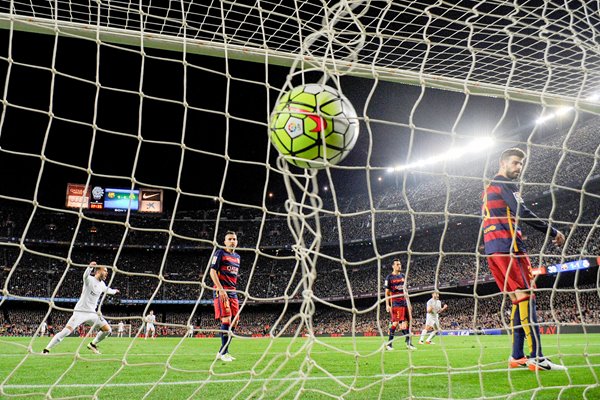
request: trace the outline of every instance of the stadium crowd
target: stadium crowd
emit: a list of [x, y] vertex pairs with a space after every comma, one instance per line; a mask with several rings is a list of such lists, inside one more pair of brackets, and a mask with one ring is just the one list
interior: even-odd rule
[[[319, 306], [312, 318], [302, 315], [296, 306], [286, 309], [281, 305], [272, 305], [267, 308], [246, 304], [240, 311], [240, 323], [235, 333], [242, 336], [263, 335], [287, 335], [306, 334], [311, 330], [318, 335], [329, 335], [357, 333], [374, 334], [387, 331], [389, 317], [382, 302], [374, 301], [357, 308], [355, 316], [350, 307], [341, 305], [333, 307]], [[441, 302], [448, 305], [448, 310], [440, 315], [441, 328], [446, 330], [508, 329], [510, 317], [510, 301], [498, 293], [487, 295], [445, 295], [442, 291]], [[539, 324], [546, 326], [565, 325], [600, 325], [600, 298], [594, 285], [583, 285], [579, 287], [553, 291], [548, 289], [537, 292]], [[171, 310], [163, 306], [163, 310], [158, 312], [158, 336], [184, 336], [188, 331], [188, 324], [194, 327], [193, 335], [215, 335], [216, 328], [211, 307], [199, 307], [194, 313]], [[3, 315], [4, 323], [0, 328], [0, 334], [11, 336], [31, 336], [37, 331], [48, 310], [35, 310], [19, 308], [6, 308]], [[131, 325], [132, 335], [143, 333], [141, 309], [125, 311], [118, 307], [110, 307], [103, 315], [115, 328], [119, 320]], [[413, 331], [419, 331], [425, 321], [427, 294], [419, 294], [412, 299]], [[70, 316], [69, 312], [53, 309], [48, 316], [48, 333], [53, 333], [55, 325], [62, 328]]]
[[[43, 209], [28, 203], [0, 199], [1, 285], [11, 297], [73, 299], [79, 296], [83, 267], [92, 260], [112, 267], [108, 283], [122, 291], [118, 299], [106, 299], [108, 307], [126, 300], [180, 300], [209, 302], [213, 294], [207, 270], [212, 252], [225, 230], [235, 230], [238, 234], [242, 267], [238, 288], [243, 299], [261, 303], [276, 298], [299, 302], [304, 288], [314, 277], [313, 294], [320, 298], [338, 301], [381, 298], [383, 278], [390, 272], [391, 259], [399, 256], [403, 262], [409, 288], [413, 292], [469, 286], [492, 281], [484, 258], [480, 253], [480, 194], [491, 171], [495, 171], [497, 161], [476, 159], [468, 166], [448, 166], [444, 173], [406, 173], [401, 179], [411, 181], [404, 192], [400, 185], [332, 199], [323, 193], [323, 208], [319, 211], [320, 236], [316, 237], [305, 229], [302, 234], [307, 243], [319, 240], [321, 257], [302, 263], [292, 249], [295, 240], [282, 205], [261, 209], [220, 204], [219, 208], [152, 215], [132, 214], [127, 218], [122, 214], [86, 211], [84, 219], [76, 211]], [[544, 234], [525, 228], [529, 252], [534, 266], [554, 264], [588, 255], [600, 255], [598, 216], [600, 212], [600, 164], [589, 149], [596, 149], [600, 118], [595, 118], [581, 125], [577, 131], [544, 137], [541, 145], [529, 143], [529, 159], [522, 177], [522, 194], [528, 207], [540, 215], [549, 218], [567, 237], [566, 247], [557, 250]], [[456, 299], [443, 323], [460, 326], [501, 326], [498, 298], [478, 302], [478, 314], [455, 311], [469, 309], [472, 298]], [[562, 322], [598, 321], [598, 294], [585, 292], [581, 305], [565, 309], [541, 307], [540, 318]], [[38, 323], [27, 324], [28, 310], [4, 310], [5, 332], [34, 332]], [[276, 326], [271, 313], [249, 312], [247, 322], [240, 332], [258, 332], [266, 326]], [[356, 328], [376, 331], [376, 310], [357, 316]], [[336, 317], [336, 310], [319, 310], [313, 319], [315, 332], [331, 329], [320, 322]], [[350, 318], [335, 325], [345, 332], [352, 328]], [[175, 324], [184, 324], [185, 314], [169, 316]], [[306, 223], [315, 228], [312, 218], [306, 218]], [[214, 327], [213, 320], [206, 319], [208, 326]], [[293, 331], [296, 320], [286, 329]], [[44, 315], [34, 315], [36, 322]]]

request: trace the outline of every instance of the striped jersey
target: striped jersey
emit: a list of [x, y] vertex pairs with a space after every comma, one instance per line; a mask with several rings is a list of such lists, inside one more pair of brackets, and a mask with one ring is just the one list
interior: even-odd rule
[[384, 288], [388, 290], [390, 295], [392, 298], [392, 307], [406, 307], [406, 300], [404, 296], [405, 277], [403, 273], [396, 274], [389, 274], [386, 278], [384, 284]]
[[[526, 207], [519, 194], [517, 185], [507, 177], [496, 175], [494, 181], [484, 190], [482, 211], [483, 215], [483, 227], [485, 254], [504, 253], [525, 253], [526, 249], [522, 236], [521, 228], [518, 223], [522, 221], [540, 231], [545, 233], [549, 227], [547, 223], [540, 219], [530, 210]], [[550, 227], [553, 238], [557, 235], [557, 230]]]
[[[217, 271], [219, 281], [224, 289], [233, 291], [227, 291], [229, 298], [237, 298], [237, 293], [235, 292], [237, 281], [240, 264], [240, 256], [234, 252], [230, 253], [222, 249], [217, 249], [215, 252], [211, 261], [211, 268]], [[215, 297], [217, 296], [216, 290], [214, 293]]]

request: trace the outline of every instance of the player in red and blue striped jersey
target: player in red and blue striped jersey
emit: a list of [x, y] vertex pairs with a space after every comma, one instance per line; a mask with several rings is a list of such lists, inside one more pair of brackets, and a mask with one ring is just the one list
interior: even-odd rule
[[402, 334], [404, 335], [407, 348], [411, 350], [417, 350], [412, 344], [409, 327], [411, 312], [407, 299], [407, 295], [405, 283], [405, 277], [401, 270], [402, 266], [399, 259], [394, 259], [392, 266], [392, 273], [387, 276], [384, 283], [385, 293], [386, 311], [391, 314], [391, 322], [389, 332], [389, 340], [386, 346], [386, 350], [393, 350], [392, 344], [396, 330], [399, 324]]
[[221, 336], [222, 344], [217, 355], [217, 359], [227, 362], [233, 361], [235, 358], [229, 354], [228, 349], [232, 338], [230, 334], [235, 328], [238, 322], [239, 303], [236, 288], [237, 281], [240, 264], [240, 256], [234, 251], [238, 244], [236, 232], [230, 231], [225, 233], [224, 244], [224, 249], [217, 249], [213, 255], [210, 267], [210, 276], [214, 285], [214, 302], [215, 318], [221, 321]]
[[[552, 235], [554, 245], [561, 246], [566, 239], [563, 234], [540, 219], [525, 206], [514, 181], [520, 176], [526, 155], [521, 149], [513, 148], [504, 151], [501, 156], [499, 170], [492, 183], [487, 186], [483, 194], [483, 232], [485, 252], [490, 270], [500, 290], [507, 294], [512, 301], [511, 322], [513, 341], [512, 355], [509, 359], [509, 368], [527, 367], [531, 370], [567, 370], [564, 366], [553, 363], [543, 356], [533, 290], [535, 289], [530, 260], [527, 254], [520, 226], [521, 221], [540, 231]], [[523, 349], [526, 340], [530, 354], [526, 359]]]

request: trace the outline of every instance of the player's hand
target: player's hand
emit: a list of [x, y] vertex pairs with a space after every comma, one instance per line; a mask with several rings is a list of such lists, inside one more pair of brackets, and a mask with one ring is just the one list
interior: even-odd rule
[[386, 312], [389, 312], [387, 313], [391, 312], [391, 308], [387, 303], [386, 306]]
[[115, 294], [120, 294], [120, 291], [117, 289], [113, 289], [115, 290]]
[[222, 301], [228, 303], [229, 300], [227, 292], [223, 289], [219, 289], [219, 296]]
[[565, 240], [565, 236], [559, 230], [556, 235], [552, 242], [557, 246], [560, 247], [564, 244]]

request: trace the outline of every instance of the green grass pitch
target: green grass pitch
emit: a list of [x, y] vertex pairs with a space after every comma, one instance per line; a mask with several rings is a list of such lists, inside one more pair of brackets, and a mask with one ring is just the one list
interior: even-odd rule
[[382, 338], [304, 338], [235, 338], [229, 350], [238, 359], [230, 364], [214, 360], [220, 339], [176, 338], [161, 338], [150, 340], [110, 337], [100, 344], [103, 355], [94, 355], [84, 347], [91, 339], [67, 338], [48, 355], [39, 355], [49, 338], [36, 338], [32, 344], [33, 353], [27, 350], [32, 338], [0, 338], [0, 399], [34, 399], [51, 398], [146, 399], [325, 399], [332, 398], [355, 399], [445, 399], [449, 398], [538, 399], [600, 399], [600, 335], [575, 335], [543, 336], [545, 354], [569, 367], [567, 372], [533, 372], [526, 370], [508, 370], [506, 361], [510, 352], [510, 336], [494, 336], [436, 337], [436, 345], [419, 345], [417, 351], [410, 352], [404, 348], [402, 338], [396, 338], [394, 351], [384, 352]]

